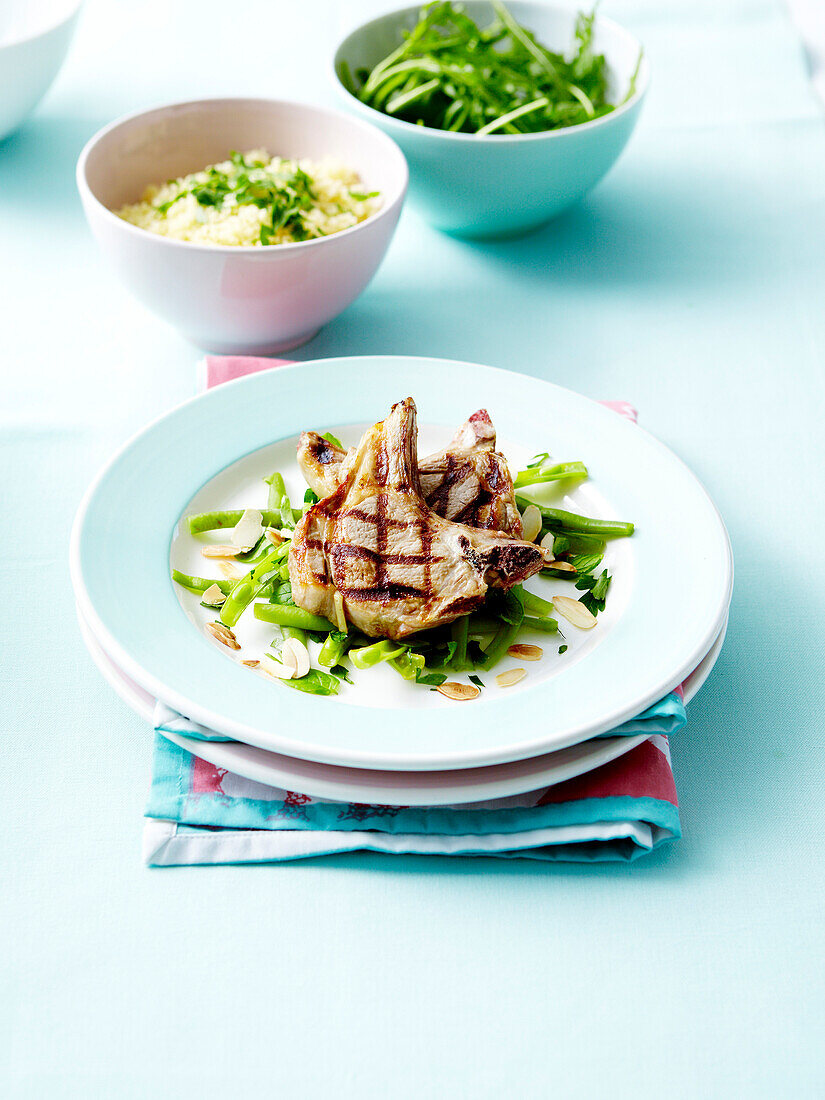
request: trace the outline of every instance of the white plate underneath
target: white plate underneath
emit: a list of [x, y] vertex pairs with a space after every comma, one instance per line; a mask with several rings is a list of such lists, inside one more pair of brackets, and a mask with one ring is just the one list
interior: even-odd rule
[[[574, 778], [621, 756], [645, 740], [645, 735], [596, 739], [532, 759], [470, 769], [427, 772], [380, 771], [329, 765], [293, 758], [237, 742], [205, 742], [170, 733], [168, 738], [189, 752], [219, 767], [263, 784], [334, 801], [416, 806], [462, 804], [516, 795]], [[156, 700], [118, 668], [102, 647], [78, 610], [80, 629], [89, 652], [102, 675], [124, 701], [151, 724]], [[727, 619], [706, 656], [684, 683], [684, 700], [689, 703], [706, 681], [721, 651], [727, 627]]]

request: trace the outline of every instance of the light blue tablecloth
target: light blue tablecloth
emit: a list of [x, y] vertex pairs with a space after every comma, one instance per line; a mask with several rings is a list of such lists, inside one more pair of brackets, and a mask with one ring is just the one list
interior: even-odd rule
[[780, 7], [766, 0], [604, 3], [647, 41], [654, 77], [646, 115], [621, 164], [583, 206], [531, 239], [482, 247], [435, 235], [408, 210], [388, 259], [366, 295], [297, 356], [383, 351], [469, 358], [544, 376], [597, 397], [632, 398], [648, 427], [689, 462], [713, 493], [732, 530], [738, 580], [726, 648], [673, 750], [685, 838], [636, 866], [544, 866], [352, 856], [320, 864], [149, 873], [139, 861], [152, 735], [99, 678], [79, 639], [68, 580], [66, 539], [77, 500], [100, 463], [135, 429], [193, 392], [195, 351], [127, 297], [92, 247], [73, 187], [73, 162], [87, 136], [118, 113], [176, 97], [230, 92], [325, 98], [324, 58], [337, 33], [377, 5], [311, 0], [301, 4], [89, 1], [72, 58], [35, 119], [0, 149], [0, 219], [3, 340], [0, 422], [3, 762], [0, 778], [0, 1092], [5, 1097], [225, 1097], [295, 1093], [307, 1097], [822, 1097], [822, 900], [822, 543], [825, 125], [806, 83], [800, 50]]

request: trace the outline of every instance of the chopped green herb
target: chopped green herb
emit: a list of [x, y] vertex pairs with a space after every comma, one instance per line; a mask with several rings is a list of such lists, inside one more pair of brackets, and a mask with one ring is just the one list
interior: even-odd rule
[[486, 686], [481, 679], [477, 676], [471, 673], [468, 678], [474, 684], [478, 687], [482, 689]]
[[603, 553], [595, 554], [575, 554], [571, 555], [566, 559], [569, 563], [574, 566], [579, 574], [583, 574], [591, 572], [600, 564], [603, 558]]
[[330, 673], [340, 679], [350, 684], [354, 683], [347, 668], [342, 664], [337, 664], [330, 669]]
[[568, 649], [568, 647], [565, 643], [564, 645], [560, 646], [557, 653], [561, 654], [565, 653]]
[[604, 611], [606, 602], [606, 595], [612, 579], [605, 568], [597, 579], [592, 575], [579, 578], [576, 583], [576, 588], [586, 590], [579, 600], [594, 616]]
[[332, 432], [326, 432], [321, 437], [334, 446], [341, 450], [345, 450], [343, 444]]
[[260, 227], [259, 240], [266, 246], [279, 234], [285, 232], [291, 240], [300, 241], [325, 234], [307, 215], [318, 201], [311, 178], [293, 161], [266, 160], [247, 157], [234, 151], [230, 154], [228, 171], [214, 164], [205, 170], [206, 179], [188, 187], [182, 187], [174, 197], [165, 202], [156, 204], [156, 209], [164, 215], [177, 201], [190, 194], [201, 207], [225, 207], [233, 210], [251, 204], [266, 211], [267, 219]]

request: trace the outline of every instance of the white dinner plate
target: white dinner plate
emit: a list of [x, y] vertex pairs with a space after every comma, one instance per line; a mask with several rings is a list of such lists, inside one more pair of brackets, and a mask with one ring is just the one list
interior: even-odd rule
[[[548, 787], [583, 774], [623, 755], [646, 739], [645, 735], [599, 739], [575, 745], [535, 759], [466, 770], [395, 772], [348, 768], [295, 759], [236, 742], [205, 742], [170, 733], [165, 736], [184, 749], [218, 767], [266, 785], [334, 801], [416, 806], [464, 804], [496, 798], [502, 798]], [[105, 652], [78, 610], [79, 627], [93, 660], [108, 683], [125, 702], [151, 725], [156, 700], [120, 670]], [[685, 703], [689, 703], [703, 686], [721, 652], [727, 626], [727, 620], [707, 655], [683, 684]]]
[[[632, 718], [676, 686], [696, 667], [721, 629], [730, 599], [733, 566], [726, 530], [709, 496], [683, 463], [645, 431], [580, 395], [523, 375], [460, 362], [400, 357], [360, 357], [310, 362], [252, 375], [203, 394], [161, 418], [127, 444], [98, 477], [79, 509], [72, 540], [72, 574], [80, 609], [107, 652], [138, 685], [194, 720], [247, 744], [300, 759], [386, 771], [462, 769], [537, 757], [589, 739]], [[206, 567], [180, 520], [195, 511], [265, 503], [261, 475], [279, 466], [293, 495], [301, 490], [293, 446], [302, 428], [332, 429], [349, 444], [363, 426], [384, 416], [393, 402], [409, 393], [418, 402], [423, 449], [444, 444], [472, 410], [486, 406], [497, 426], [502, 447], [516, 468], [536, 452], [548, 450], [559, 460], [583, 459], [592, 477], [566, 496], [564, 485], [548, 500], [604, 518], [630, 519], [638, 526], [633, 538], [610, 542], [606, 563], [614, 577], [606, 611], [592, 632], [564, 628], [568, 651], [563, 656], [542, 636], [547, 655], [518, 686], [500, 691], [490, 681], [478, 700], [461, 705], [407, 684], [385, 667], [360, 675], [336, 697], [317, 697], [282, 688], [242, 666], [237, 658], [258, 654], [240, 630], [244, 648], [236, 657], [204, 635], [197, 599], [175, 589], [169, 578], [170, 565]], [[565, 591], [565, 583], [537, 578], [528, 587], [546, 596]]]

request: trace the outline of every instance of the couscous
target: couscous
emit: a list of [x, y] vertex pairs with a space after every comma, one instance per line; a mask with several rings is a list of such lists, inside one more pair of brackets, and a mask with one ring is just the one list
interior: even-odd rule
[[186, 176], [147, 188], [140, 202], [124, 206], [116, 212], [121, 218], [142, 229], [177, 240], [227, 246], [263, 246], [297, 242], [330, 235], [360, 223], [380, 208], [379, 192], [366, 192], [357, 172], [337, 161], [328, 158], [316, 162], [272, 157], [264, 150], [258, 149], [243, 154], [232, 152], [229, 159]]

